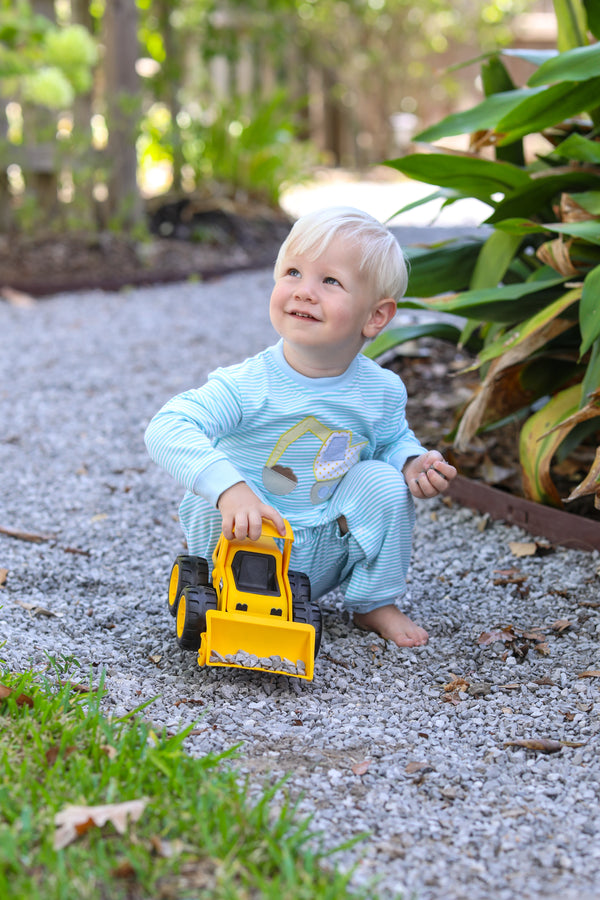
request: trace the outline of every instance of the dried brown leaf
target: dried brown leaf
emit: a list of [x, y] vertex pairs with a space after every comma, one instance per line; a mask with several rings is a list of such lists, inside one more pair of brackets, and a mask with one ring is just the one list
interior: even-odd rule
[[572, 240], [564, 240], [560, 237], [541, 245], [536, 252], [536, 256], [544, 263], [556, 270], [560, 274], [569, 277], [577, 275], [578, 271], [571, 261], [570, 254], [570, 249], [572, 244]]
[[414, 774], [418, 772], [431, 771], [432, 767], [428, 762], [424, 761], [410, 761], [406, 766], [404, 771], [408, 774]]
[[126, 801], [127, 802], [95, 806], [68, 806], [55, 815], [54, 821], [57, 828], [54, 839], [54, 849], [59, 850], [67, 846], [93, 827], [101, 828], [110, 822], [119, 834], [125, 834], [129, 821], [136, 822], [141, 816], [147, 803], [145, 799]]
[[32, 616], [62, 617], [62, 614], [54, 612], [46, 608], [30, 602], [18, 600], [14, 600], [15, 604], [30, 612]]
[[578, 674], [577, 678], [585, 678], [600, 677], [600, 670], [588, 670]]
[[470, 682], [461, 676], [457, 676], [450, 673], [452, 680], [444, 685], [443, 688], [445, 692], [461, 691], [465, 691], [468, 689]]
[[570, 621], [562, 619], [564, 620], [558, 620], [553, 623], [551, 627], [554, 632], [558, 634], [563, 634], [567, 630], [572, 627], [572, 623]]
[[477, 641], [480, 646], [487, 646], [492, 643], [499, 641], [506, 643], [511, 642], [515, 640], [515, 635], [512, 629], [510, 628], [502, 628], [493, 630], [489, 632], [485, 632], [481, 633]]
[[[24, 694], [19, 694], [16, 698], [16, 702], [18, 706], [22, 706], [26, 705], [30, 708], [33, 708], [34, 702], [32, 698]], [[14, 690], [0, 683], [0, 700], [6, 699], [14, 694]]]
[[30, 533], [19, 530], [0, 526], [0, 533], [10, 537], [28, 542], [39, 543], [56, 539], [56, 536], [52, 534], [40, 533]]
[[0, 588], [1, 588], [5, 587], [9, 571], [8, 569], [4, 568], [0, 568]]
[[30, 308], [36, 305], [36, 301], [34, 297], [27, 293], [18, 290], [6, 285], [5, 285], [0, 288], [0, 296], [11, 305], [20, 308]]
[[534, 556], [537, 551], [538, 547], [537, 543], [535, 541], [525, 542], [511, 541], [509, 543], [509, 547], [514, 556], [519, 557]]
[[494, 575], [496, 576], [493, 581], [493, 585], [498, 585], [519, 584], [525, 582], [529, 576], [520, 572], [516, 569], [512, 568], [510, 569], [498, 570], [494, 570]]
[[[575, 499], [590, 494], [595, 494], [594, 504], [596, 509], [600, 509], [600, 446], [596, 451], [594, 462], [583, 480], [569, 495], [566, 499], [566, 502], [570, 502]], [[596, 392], [600, 397], [600, 390]]]
[[352, 770], [353, 774], [358, 775], [356, 776], [364, 775], [370, 766], [371, 764], [371, 760], [365, 760], [360, 762], [353, 765]]
[[[46, 763], [49, 768], [53, 766], [61, 753], [61, 749], [60, 745], [52, 745], [45, 753]], [[62, 756], [66, 759], [76, 751], [76, 747], [70, 746], [63, 749]]]
[[556, 740], [541, 738], [523, 739], [504, 742], [504, 747], [513, 746], [523, 748], [537, 752], [548, 754], [556, 753], [562, 750], [563, 742]]

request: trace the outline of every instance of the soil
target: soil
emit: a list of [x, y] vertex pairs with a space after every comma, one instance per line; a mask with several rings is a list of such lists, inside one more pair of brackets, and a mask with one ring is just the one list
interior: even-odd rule
[[[191, 278], [207, 280], [233, 271], [271, 266], [292, 223], [283, 213], [265, 208], [242, 208], [231, 205], [212, 208], [190, 198], [169, 200], [148, 211], [149, 238], [139, 241], [111, 233], [82, 234], [65, 232], [34, 237], [0, 236], [0, 297], [12, 303], [31, 303], [33, 298], [66, 291], [95, 288], [111, 290], [125, 286], [173, 282]], [[426, 339], [399, 348], [398, 353], [385, 363], [402, 377], [408, 392], [408, 421], [424, 445], [441, 450], [465, 477], [484, 482], [516, 496], [522, 496], [518, 460], [518, 425], [508, 425], [473, 439], [467, 453], [456, 453], [450, 437], [459, 413], [479, 383], [477, 373], [462, 372], [472, 360], [467, 353], [444, 341]], [[590, 440], [551, 472], [561, 497], [566, 497], [585, 475], [593, 462], [596, 443]], [[600, 511], [595, 509], [590, 495], [565, 505], [565, 510], [600, 522]]]
[[0, 235], [0, 290], [4, 295], [16, 291], [37, 297], [68, 291], [95, 288], [110, 290], [129, 285], [166, 283], [194, 278], [203, 280], [245, 268], [250, 269], [272, 265], [282, 242], [291, 227], [291, 222], [283, 213], [269, 208], [229, 203], [214, 207], [201, 200], [188, 197], [162, 200], [160, 205], [148, 206], [148, 236], [140, 240], [109, 232], [94, 233], [68, 232], [38, 234], [34, 237], [19, 235]]

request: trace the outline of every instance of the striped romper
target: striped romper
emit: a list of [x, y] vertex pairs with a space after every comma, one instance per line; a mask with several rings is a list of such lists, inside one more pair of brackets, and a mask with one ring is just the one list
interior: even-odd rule
[[[187, 489], [180, 507], [180, 518], [190, 553], [210, 559], [221, 530], [221, 517], [216, 505], [222, 491], [244, 480], [264, 502], [275, 507], [290, 523], [295, 534], [290, 566], [309, 575], [314, 599], [335, 588], [341, 589], [346, 607], [361, 614], [392, 602], [405, 592], [414, 521], [413, 501], [400, 470], [408, 458], [425, 453], [405, 419], [406, 390], [400, 378], [360, 353], [342, 375], [312, 379], [297, 372], [286, 362], [281, 341], [242, 363], [213, 371], [203, 387], [187, 391], [171, 399], [152, 419], [144, 435], [151, 457]], [[349, 530], [342, 534], [338, 520], [344, 516]]]

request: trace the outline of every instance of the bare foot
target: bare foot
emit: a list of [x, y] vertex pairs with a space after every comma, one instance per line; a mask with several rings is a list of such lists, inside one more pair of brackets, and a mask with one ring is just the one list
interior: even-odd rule
[[401, 647], [423, 646], [428, 640], [428, 634], [424, 629], [417, 625], [394, 605], [390, 604], [375, 609], [367, 613], [359, 614], [355, 612], [353, 618], [356, 625], [362, 629], [375, 631], [384, 638], [392, 641]]

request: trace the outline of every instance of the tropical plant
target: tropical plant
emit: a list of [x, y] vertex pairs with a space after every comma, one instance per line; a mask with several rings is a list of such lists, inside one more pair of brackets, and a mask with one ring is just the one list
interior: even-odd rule
[[[462, 412], [453, 441], [458, 450], [466, 448], [475, 434], [506, 422], [508, 418], [522, 420], [519, 451], [524, 496], [557, 507], [563, 505], [550, 470], [555, 453], [564, 456], [600, 430], [600, 43], [587, 43], [587, 33], [600, 38], [599, 6], [590, 0], [555, 0], [560, 52], [511, 50], [484, 58], [482, 76], [485, 98], [473, 108], [449, 116], [418, 135], [416, 141], [431, 142], [452, 135], [471, 133], [471, 147], [465, 154], [435, 148], [386, 163], [408, 176], [439, 187], [420, 203], [442, 198], [444, 206], [465, 198], [476, 198], [492, 208], [480, 236], [419, 249], [412, 254], [408, 297], [398, 305], [464, 316], [465, 324], [458, 341], [480, 340], [480, 348], [474, 367], [481, 371], [481, 384]], [[600, 509], [600, 445], [588, 474], [566, 500], [592, 493]], [[518, 57], [536, 67], [525, 87], [515, 87], [503, 58]], [[370, 356], [415, 335], [397, 328], [370, 346]], [[421, 326], [421, 334], [439, 334], [439, 325]]]

